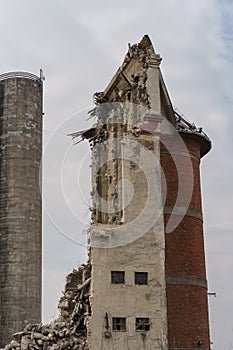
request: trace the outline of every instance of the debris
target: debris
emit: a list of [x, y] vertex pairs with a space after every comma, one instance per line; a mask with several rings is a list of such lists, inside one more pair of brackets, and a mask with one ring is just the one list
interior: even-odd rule
[[72, 350], [88, 350], [86, 336], [87, 332], [86, 325], [89, 319], [90, 313], [89, 294], [90, 280], [91, 282], [90, 264], [82, 264], [78, 269], [74, 269], [66, 278], [65, 290], [59, 302], [58, 307], [60, 311], [59, 317], [49, 324], [30, 324], [26, 326], [24, 330], [13, 334], [12, 337], [12, 341], [1, 350]]

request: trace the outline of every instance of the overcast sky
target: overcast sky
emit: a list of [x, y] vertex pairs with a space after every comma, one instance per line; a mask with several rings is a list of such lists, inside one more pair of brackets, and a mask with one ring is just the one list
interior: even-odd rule
[[44, 201], [45, 205], [43, 239], [44, 244], [43, 273], [44, 292], [43, 299], [43, 321], [51, 321], [55, 314], [57, 302], [64, 285], [64, 276], [79, 264], [86, 260], [86, 236], [84, 232], [89, 220], [89, 206], [90, 176], [88, 145], [82, 143], [75, 147], [67, 134], [90, 126], [90, 121], [86, 123], [87, 111], [93, 107], [93, 92], [103, 90], [121, 63], [127, 50], [127, 43], [137, 43], [144, 34], [149, 34], [156, 50], [163, 58], [161, 68], [173, 104], [178, 107], [187, 118], [203, 128], [213, 141], [213, 149], [203, 160], [201, 164], [204, 214], [205, 218], [205, 239], [209, 292], [217, 292], [217, 298], [209, 297], [211, 326], [211, 339], [214, 343], [213, 350], [233, 349], [233, 280], [232, 276], [233, 260], [233, 238], [232, 233], [233, 221], [232, 202], [233, 188], [232, 183], [233, 167], [232, 163], [233, 93], [233, 0], [137, 0], [119, 1], [103, 0], [98, 1], [84, 0], [0, 0], [1, 17], [0, 56], [1, 72], [24, 70], [37, 74], [42, 66], [46, 79], [44, 86]]

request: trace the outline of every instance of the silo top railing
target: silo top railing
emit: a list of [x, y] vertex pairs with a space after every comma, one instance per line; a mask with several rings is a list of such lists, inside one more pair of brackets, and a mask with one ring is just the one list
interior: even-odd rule
[[40, 81], [41, 79], [41, 78], [31, 73], [26, 72], [22, 72], [19, 71], [15, 72], [11, 72], [5, 73], [0, 75], [0, 81], [1, 81], [12, 78], [23, 78], [30, 79], [36, 81]]

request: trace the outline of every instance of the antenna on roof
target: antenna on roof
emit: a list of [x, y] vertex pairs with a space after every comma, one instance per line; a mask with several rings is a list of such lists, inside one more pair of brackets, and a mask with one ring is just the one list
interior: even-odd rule
[[45, 81], [45, 77], [43, 73], [43, 69], [41, 67], [40, 70], [40, 79]]

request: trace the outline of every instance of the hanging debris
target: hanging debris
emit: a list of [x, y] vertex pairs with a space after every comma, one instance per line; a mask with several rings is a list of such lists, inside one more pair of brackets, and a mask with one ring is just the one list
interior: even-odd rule
[[91, 279], [90, 264], [83, 264], [78, 269], [74, 269], [66, 278], [65, 290], [62, 297], [60, 299], [58, 306], [60, 313], [57, 319], [56, 319], [49, 324], [28, 324], [23, 331], [13, 334], [11, 343], [5, 346], [4, 350], [66, 350], [70, 349], [77, 350], [88, 350], [86, 337], [87, 331], [86, 327], [91, 311], [89, 301], [89, 288]]

